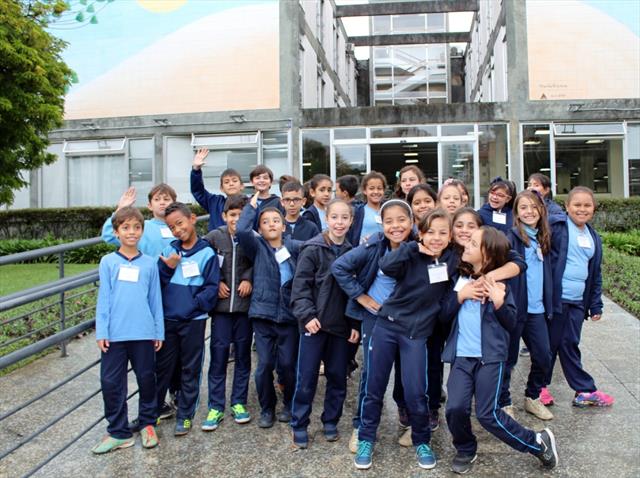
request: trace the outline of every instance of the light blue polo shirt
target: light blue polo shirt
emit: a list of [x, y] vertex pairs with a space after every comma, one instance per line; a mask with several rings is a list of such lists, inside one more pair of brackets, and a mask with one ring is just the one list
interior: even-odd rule
[[481, 322], [481, 302], [476, 300], [466, 299], [460, 307], [458, 314], [458, 335], [456, 347], [456, 357], [482, 357]]
[[[568, 229], [568, 244], [566, 265], [562, 279], [562, 300], [573, 301], [582, 301], [584, 292], [586, 279], [588, 278], [588, 264], [595, 252], [595, 246], [589, 230], [586, 226], [582, 229], [578, 228], [569, 217], [567, 221]], [[580, 247], [579, 240], [589, 244], [589, 247]]]

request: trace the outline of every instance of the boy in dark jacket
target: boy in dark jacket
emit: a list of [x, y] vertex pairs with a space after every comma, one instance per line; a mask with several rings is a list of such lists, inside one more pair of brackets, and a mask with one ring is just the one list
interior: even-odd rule
[[[280, 422], [289, 422], [291, 417], [290, 408], [295, 382], [295, 366], [298, 344], [298, 334], [295, 320], [289, 308], [292, 281], [295, 271], [295, 255], [299, 246], [295, 241], [283, 237], [285, 227], [283, 214], [277, 209], [269, 207], [258, 212], [259, 191], [251, 199], [250, 204], [245, 206], [237, 225], [237, 237], [240, 245], [253, 264], [253, 288], [249, 310], [249, 316], [252, 321], [258, 358], [258, 364], [255, 374], [256, 386], [261, 409], [259, 427], [266, 428], [273, 426], [275, 418], [276, 395], [273, 383], [273, 372], [277, 363], [282, 376], [280, 378], [284, 386], [284, 407], [277, 417]], [[254, 232], [252, 227], [254, 223], [258, 224], [259, 235]]]
[[252, 327], [247, 314], [249, 308], [252, 285], [252, 265], [238, 244], [236, 236], [236, 226], [243, 208], [247, 202], [246, 196], [235, 195], [227, 198], [224, 208], [223, 217], [227, 224], [209, 233], [205, 238], [218, 255], [221, 277], [218, 292], [218, 301], [214, 310], [211, 314], [210, 366], [208, 376], [208, 389], [209, 393], [208, 414], [202, 425], [202, 430], [207, 431], [215, 430], [224, 416], [225, 400], [225, 388], [230, 345], [234, 344], [235, 360], [233, 387], [231, 395], [231, 412], [236, 423], [242, 424], [250, 421], [251, 417], [246, 408], [251, 364]]
[[284, 235], [293, 239], [302, 241], [306, 241], [317, 235], [320, 231], [314, 222], [301, 216], [301, 210], [304, 200], [304, 188], [298, 181], [288, 181], [282, 187], [281, 192], [282, 196], [281, 201], [282, 206], [285, 212], [285, 221], [286, 229]]
[[204, 350], [204, 335], [208, 313], [216, 304], [220, 271], [218, 260], [215, 253], [206, 241], [198, 237], [195, 228], [196, 218], [185, 204], [174, 202], [165, 209], [165, 217], [168, 226], [176, 239], [163, 252], [158, 261], [162, 293], [165, 324], [165, 346], [157, 353], [156, 364], [158, 403], [162, 405], [178, 357], [181, 364], [181, 383], [175, 431], [176, 436], [186, 435], [191, 430], [191, 422], [197, 407]]

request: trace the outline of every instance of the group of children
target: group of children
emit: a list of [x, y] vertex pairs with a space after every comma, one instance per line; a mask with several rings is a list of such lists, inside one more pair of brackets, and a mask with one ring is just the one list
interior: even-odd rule
[[[414, 447], [420, 468], [436, 467], [436, 455], [430, 446], [431, 434], [439, 427], [445, 362], [451, 364], [447, 386], [445, 416], [457, 452], [451, 466], [454, 472], [467, 473], [475, 462], [477, 445], [470, 421], [472, 399], [480, 425], [516, 450], [533, 454], [549, 469], [558, 464], [555, 437], [548, 427], [536, 433], [515, 421], [509, 381], [522, 338], [531, 352], [531, 368], [526, 386], [524, 409], [542, 420], [552, 419], [549, 386], [557, 356], [579, 407], [612, 405], [614, 399], [597, 389], [592, 377], [582, 368], [579, 345], [583, 320], [601, 318], [601, 239], [589, 224], [597, 205], [592, 191], [576, 186], [566, 197], [566, 213], [550, 199], [551, 181], [540, 173], [529, 178], [529, 189], [516, 194], [515, 184], [497, 177], [490, 185], [486, 204], [477, 211], [468, 206], [470, 198], [463, 181], [448, 179], [436, 194], [415, 165], [401, 169], [393, 198], [385, 201], [386, 177], [378, 172], [338, 178], [335, 187], [329, 175], [316, 174], [306, 186], [289, 176], [280, 182], [281, 197], [270, 194], [273, 172], [260, 164], [249, 174], [255, 193], [246, 198], [240, 174], [230, 168], [221, 174], [221, 195], [206, 191], [201, 171], [208, 151], [196, 153], [191, 173], [192, 196], [209, 212], [209, 233], [202, 239], [196, 234], [195, 217], [167, 185], [158, 185], [149, 193], [150, 220], [145, 221], [133, 205], [136, 191], [128, 190], [103, 228], [103, 237], [120, 248], [102, 259], [95, 335], [102, 354], [101, 380], [109, 433], [92, 451], [102, 453], [134, 445], [133, 432], [139, 430], [143, 448], [158, 445], [155, 424], [175, 411], [165, 401], [168, 389], [175, 395], [176, 436], [188, 434], [197, 410], [204, 352], [206, 318], [211, 317], [210, 363], [208, 375], [208, 411], [200, 428], [214, 431], [224, 418], [226, 373], [231, 344], [235, 357], [230, 413], [240, 425], [252, 419], [247, 407], [252, 340], [259, 359], [254, 374], [260, 409], [258, 427], [270, 428], [276, 420], [291, 424], [293, 446], [306, 449], [312, 406], [321, 368], [327, 381], [321, 422], [326, 441], [336, 441], [350, 372], [355, 369], [358, 346], [362, 344], [362, 366], [350, 446], [357, 469], [370, 468], [387, 385], [394, 368], [394, 391], [401, 429], [400, 444]], [[127, 423], [126, 362], [131, 362], [140, 390], [138, 420]], [[279, 408], [276, 387], [282, 391], [283, 403]]]

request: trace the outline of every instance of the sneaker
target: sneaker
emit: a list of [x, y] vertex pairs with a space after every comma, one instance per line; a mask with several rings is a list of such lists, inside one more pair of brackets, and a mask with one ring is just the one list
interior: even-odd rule
[[552, 432], [547, 428], [537, 434], [536, 441], [541, 446], [541, 450], [535, 454], [545, 468], [551, 469], [558, 465], [558, 454], [557, 454], [555, 438]]
[[515, 407], [512, 405], [509, 405], [502, 407], [502, 411], [508, 415], [513, 419], [515, 419]]
[[400, 436], [398, 440], [398, 444], [401, 446], [405, 447], [409, 447], [413, 446], [413, 443], [411, 433], [411, 429], [410, 427], [406, 429], [405, 429]]
[[156, 447], [158, 444], [158, 438], [153, 425], [148, 425], [143, 428], [140, 432], [142, 447], [148, 449]]
[[437, 410], [430, 410], [429, 424], [432, 432], [437, 430], [439, 427], [439, 411]]
[[107, 435], [91, 450], [95, 454], [103, 454], [119, 449], [127, 448], [132, 446], [136, 443], [133, 437], [122, 439], [117, 438]]
[[416, 459], [417, 457], [419, 467], [425, 469], [433, 469], [436, 465], [436, 458], [432, 450], [428, 444], [422, 444], [416, 446]]
[[269, 410], [261, 413], [258, 425], [261, 428], [270, 428], [273, 426], [275, 418], [273, 410]]
[[175, 410], [179, 409], [178, 408], [179, 391], [173, 392], [170, 391], [169, 394], [170, 398], [169, 405]]
[[358, 446], [354, 462], [356, 469], [369, 469], [372, 464], [372, 458], [373, 450], [374, 446], [372, 442], [362, 440], [358, 442]]
[[406, 408], [400, 407], [398, 407], [398, 413], [400, 425], [404, 428], [408, 428], [410, 425], [408, 414]]
[[473, 468], [473, 464], [477, 458], [477, 454], [468, 455], [457, 453], [452, 462], [451, 467], [451, 471], [458, 474], [465, 474], [469, 472]]
[[239, 403], [231, 406], [231, 412], [235, 422], [239, 424], [243, 424], [248, 423], [251, 419], [251, 417], [245, 406]]
[[220, 423], [224, 419], [224, 414], [222, 411], [215, 409], [209, 409], [208, 414], [206, 418], [202, 423], [201, 428], [204, 431], [212, 431], [217, 429]]
[[177, 418], [174, 432], [174, 436], [182, 436], [186, 435], [190, 432], [192, 424], [191, 419], [181, 419]]
[[323, 431], [326, 441], [333, 442], [338, 440], [339, 439], [339, 435], [337, 427], [335, 424], [331, 424], [327, 423], [323, 425]]
[[166, 402], [164, 402], [160, 410], [158, 418], [159, 420], [166, 419], [173, 417], [175, 415], [177, 407], [175, 407], [170, 404]]
[[604, 407], [608, 407], [613, 405], [614, 401], [613, 397], [603, 392], [599, 391], [593, 392], [583, 392], [577, 394], [573, 401], [573, 405], [577, 407], [583, 408], [591, 406]]
[[301, 430], [293, 430], [292, 433], [293, 444], [294, 448], [301, 449], [306, 449], [308, 446], [308, 434], [306, 429]]
[[525, 346], [524, 346], [520, 349], [519, 354], [522, 357], [526, 357], [530, 356], [530, 352], [528, 348]]
[[525, 397], [524, 406], [525, 411], [532, 414], [538, 418], [542, 420], [549, 420], [553, 419], [553, 415], [542, 403], [539, 398], [537, 399], [533, 399], [529, 397]]
[[554, 404], [554, 398], [546, 387], [543, 387], [540, 392], [539, 398], [541, 402], [544, 406], [550, 406]]
[[357, 452], [358, 446], [358, 429], [354, 428], [351, 435], [349, 442], [349, 448], [350, 452], [355, 454]]
[[278, 413], [277, 417], [278, 421], [284, 423], [289, 423], [292, 418], [290, 409], [284, 408]]
[[141, 428], [139, 418], [136, 418], [128, 423], [128, 426], [130, 430], [132, 433], [136, 433], [140, 431]]

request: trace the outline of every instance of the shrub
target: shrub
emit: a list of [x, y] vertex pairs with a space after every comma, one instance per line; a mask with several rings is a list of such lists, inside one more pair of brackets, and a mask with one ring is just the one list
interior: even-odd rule
[[[634, 198], [606, 199], [597, 199], [598, 205], [596, 213], [593, 222], [594, 227], [599, 231], [621, 232], [640, 229], [640, 197], [632, 197]], [[564, 199], [556, 198], [555, 200], [564, 208]]]
[[[115, 250], [115, 246], [104, 243], [99, 244], [65, 252], [64, 257], [65, 263], [73, 263], [77, 264], [90, 263], [98, 263], [103, 256]], [[18, 253], [52, 246], [69, 242], [59, 239], [49, 238], [34, 240], [0, 240], [0, 256]], [[41, 263], [53, 263], [58, 261], [58, 255], [48, 255], [26, 262]]]
[[640, 230], [634, 230], [626, 233], [618, 232], [607, 232], [605, 231], [600, 233], [604, 244], [620, 252], [634, 256], [640, 256]]
[[602, 268], [603, 284], [603, 291], [613, 300], [628, 311], [640, 319], [640, 257], [627, 255], [609, 246], [605, 246]]

